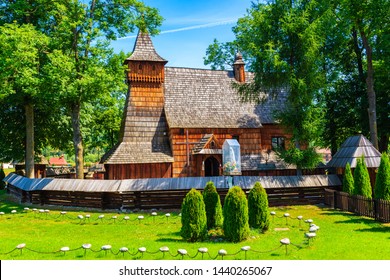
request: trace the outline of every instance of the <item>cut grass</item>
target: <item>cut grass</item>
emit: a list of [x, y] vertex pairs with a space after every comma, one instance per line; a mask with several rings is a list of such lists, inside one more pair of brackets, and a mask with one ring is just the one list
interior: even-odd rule
[[[199, 247], [207, 247], [210, 255], [205, 254], [204, 259], [222, 258], [218, 254], [219, 249], [225, 249], [228, 254], [224, 259], [236, 260], [245, 259], [245, 254], [240, 248], [249, 245], [252, 249], [246, 253], [246, 259], [295, 260], [353, 260], [357, 259], [368, 260], [390, 259], [390, 225], [378, 223], [372, 219], [358, 216], [353, 214], [329, 209], [319, 206], [300, 206], [271, 208], [270, 211], [276, 211], [278, 217], [271, 218], [270, 230], [263, 234], [253, 230], [249, 239], [239, 243], [231, 243], [224, 241], [219, 229], [212, 231], [209, 240], [203, 242], [189, 243], [183, 241], [180, 235], [181, 220], [177, 212], [172, 212], [168, 219], [162, 211], [154, 218], [147, 212], [129, 214], [112, 212], [75, 211], [65, 210], [68, 214], [60, 215], [61, 209], [51, 209], [49, 214], [22, 210], [27, 206], [10, 202], [3, 191], [0, 197], [0, 211], [5, 212], [0, 218], [0, 259], [55, 260], [96, 260], [145, 259], [162, 260], [183, 258], [177, 254], [177, 249], [186, 249], [188, 254], [184, 259], [197, 255], [194, 259], [202, 259], [202, 255], [197, 253]], [[304, 223], [304, 219], [312, 219], [320, 228], [315, 239], [308, 244], [304, 236], [308, 229], [308, 224]], [[288, 254], [280, 243], [281, 238], [289, 238], [294, 245], [288, 245]], [[92, 243], [92, 250], [87, 250], [85, 256], [81, 244]], [[140, 247], [145, 247], [148, 251], [142, 255], [139, 253], [132, 257]], [[112, 251], [100, 251], [102, 245], [112, 245]], [[166, 245], [171, 251], [163, 254], [158, 249]], [[128, 247], [129, 253], [123, 254], [118, 252], [120, 247]], [[14, 250], [17, 245], [25, 242], [26, 246], [23, 250]], [[304, 216], [300, 227], [298, 219], [291, 219], [300, 215]], [[65, 246], [71, 249], [66, 253], [58, 251]], [[287, 212], [291, 215], [286, 226], [286, 218], [282, 217]], [[102, 221], [97, 218], [100, 214], [106, 215]], [[84, 220], [77, 219], [77, 215], [84, 215]], [[140, 221], [136, 218], [142, 214], [144, 219]], [[17, 214], [11, 214], [11, 210], [17, 210]], [[92, 215], [89, 219], [85, 219], [86, 214]], [[129, 222], [124, 220], [125, 215], [129, 217]], [[37, 206], [26, 205], [31, 208]]]

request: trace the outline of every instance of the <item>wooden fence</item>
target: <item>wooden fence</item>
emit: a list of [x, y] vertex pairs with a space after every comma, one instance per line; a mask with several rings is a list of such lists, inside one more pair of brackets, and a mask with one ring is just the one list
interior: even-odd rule
[[337, 191], [330, 189], [325, 189], [325, 204], [333, 208], [336, 208], [344, 211], [348, 211], [363, 216], [371, 217], [381, 222], [390, 222], [390, 201], [383, 200], [379, 199], [370, 199], [362, 196], [356, 195], [349, 195], [348, 193]]
[[247, 194], [256, 182], [260, 182], [268, 193], [269, 206], [276, 206], [323, 203], [325, 197], [324, 188], [337, 189], [342, 184], [337, 175], [280, 176], [235, 176], [230, 183], [229, 178], [221, 176], [217, 177], [195, 177], [151, 179], [111, 180], [85, 180], [44, 178], [38, 179], [31, 179], [14, 174], [9, 174], [6, 178], [8, 192], [21, 202], [43, 205], [70, 206], [90, 208], [111, 209], [179, 209], [185, 196], [192, 187], [202, 191], [209, 180], [214, 183], [221, 198], [222, 204], [231, 184], [240, 186]]

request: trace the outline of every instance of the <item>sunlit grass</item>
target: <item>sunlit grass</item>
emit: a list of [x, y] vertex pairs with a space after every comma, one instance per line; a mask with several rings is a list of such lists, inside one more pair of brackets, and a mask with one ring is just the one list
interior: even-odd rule
[[[245, 253], [239, 249], [244, 246], [250, 246], [251, 250], [247, 252], [246, 259], [297, 260], [371, 259], [390, 259], [390, 224], [383, 225], [367, 218], [318, 206], [300, 206], [271, 208], [270, 211], [276, 211], [276, 217], [272, 218], [270, 229], [264, 234], [253, 230], [249, 239], [239, 243], [231, 243], [226, 241], [214, 230], [214, 236], [205, 242], [190, 243], [183, 241], [180, 235], [181, 222], [178, 211], [171, 211], [171, 216], [167, 218], [165, 212], [159, 211], [157, 217], [152, 217], [149, 211], [137, 213], [98, 212], [92, 211], [72, 211], [65, 209], [50, 209], [49, 213], [32, 212], [31, 208], [48, 209], [31, 205], [21, 205], [9, 202], [3, 192], [0, 196], [0, 212], [5, 212], [0, 217], [0, 259], [29, 259], [33, 260], [50, 259], [55, 260], [76, 259], [152, 259], [156, 260], [167, 259], [182, 259], [177, 254], [177, 249], [187, 249], [188, 255], [183, 258], [188, 259], [197, 255], [194, 259], [202, 259], [202, 255], [197, 253], [199, 247], [207, 247], [210, 255], [205, 254], [204, 259], [222, 258], [217, 254], [220, 249], [224, 249], [229, 253], [223, 259], [245, 259]], [[303, 233], [308, 232], [308, 224], [304, 223], [304, 219], [313, 219], [314, 223], [320, 227], [316, 238], [308, 243]], [[289, 245], [287, 254], [280, 242], [281, 238], [289, 238], [293, 245]], [[84, 250], [78, 248], [89, 242], [93, 247], [84, 254]], [[163, 255], [158, 249], [166, 245], [171, 251]], [[102, 245], [112, 245], [112, 251], [100, 251]], [[26, 246], [23, 250], [14, 250], [17, 245], [25, 242]], [[128, 247], [129, 253], [119, 253], [120, 247]], [[146, 247], [147, 253], [137, 253], [139, 247]], [[58, 252], [64, 246], [71, 248], [68, 252]], [[285, 219], [283, 214], [288, 212], [292, 218]], [[300, 224], [296, 217], [300, 215], [304, 216]], [[137, 220], [140, 215], [144, 216], [144, 220]], [[17, 210], [16, 214], [11, 214], [11, 210]], [[79, 219], [77, 215], [83, 215], [84, 219]], [[104, 213], [104, 219], [97, 218]], [[125, 216], [129, 217], [128, 221], [123, 220]], [[30, 207], [27, 212], [23, 207]], [[86, 214], [90, 215], [89, 219], [85, 218]], [[68, 211], [62, 215], [60, 211]]]

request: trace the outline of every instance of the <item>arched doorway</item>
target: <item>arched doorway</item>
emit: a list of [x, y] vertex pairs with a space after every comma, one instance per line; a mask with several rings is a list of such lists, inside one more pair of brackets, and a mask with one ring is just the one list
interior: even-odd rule
[[215, 157], [211, 156], [207, 158], [204, 163], [205, 169], [205, 175], [206, 177], [215, 176], [219, 176], [219, 163], [217, 159]]

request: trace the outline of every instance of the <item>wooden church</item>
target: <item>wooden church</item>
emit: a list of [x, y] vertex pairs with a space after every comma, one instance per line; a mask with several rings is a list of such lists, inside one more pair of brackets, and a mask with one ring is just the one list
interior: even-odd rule
[[266, 102], [259, 104], [242, 102], [232, 83], [245, 83], [253, 79], [253, 73], [245, 71], [242, 56], [237, 55], [232, 71], [227, 71], [169, 67], [165, 67], [167, 61], [157, 53], [148, 34], [139, 31], [132, 54], [124, 63], [127, 65], [127, 73], [128, 91], [119, 141], [116, 145], [103, 156], [101, 162], [105, 165], [105, 179], [158, 178], [206, 176], [218, 176], [223, 174], [222, 153], [222, 145], [226, 139], [236, 139], [240, 146], [242, 175], [260, 175], [263, 168], [285, 168], [281, 162], [272, 159], [272, 149], [283, 145], [288, 136], [276, 122], [273, 116], [274, 111], [282, 108], [286, 99], [286, 94], [281, 92], [276, 99], [269, 98]]

